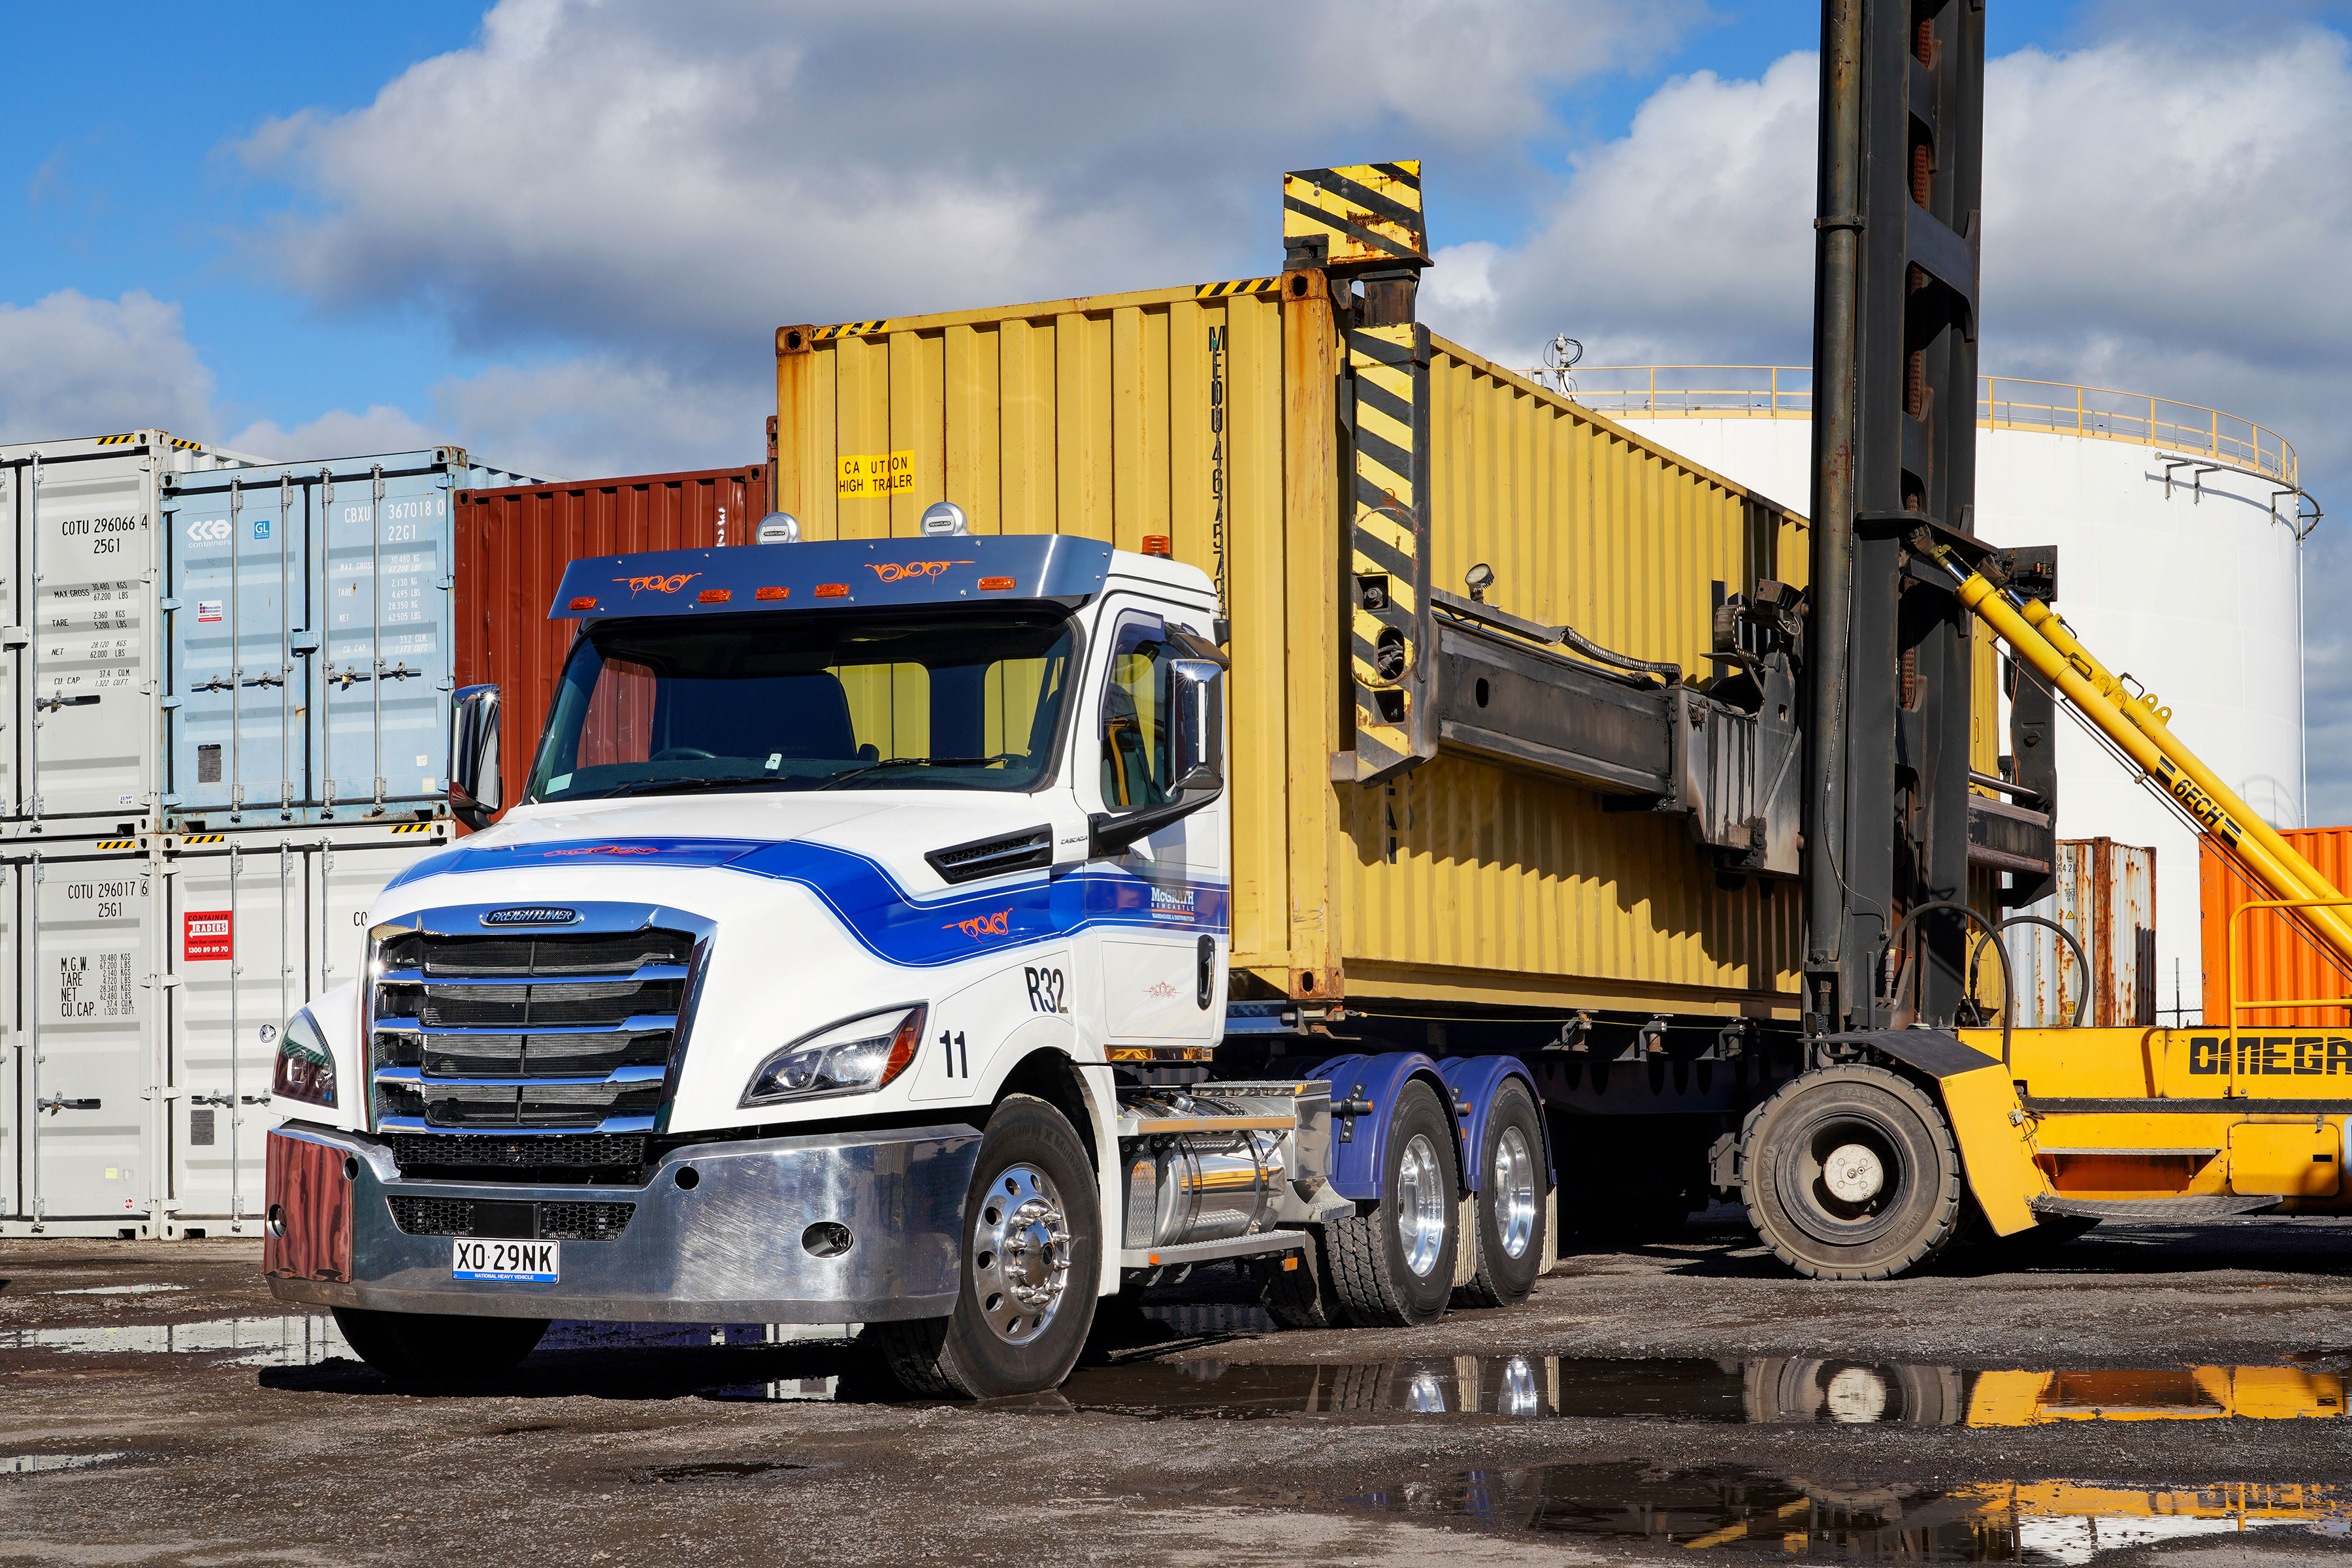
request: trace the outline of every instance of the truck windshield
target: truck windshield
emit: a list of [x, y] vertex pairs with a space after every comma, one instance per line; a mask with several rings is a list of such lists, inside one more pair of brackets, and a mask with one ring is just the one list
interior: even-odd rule
[[534, 803], [726, 790], [901, 789], [1032, 790], [1046, 781], [1075, 641], [1068, 619], [1052, 611], [985, 613], [729, 615], [691, 621], [620, 621], [597, 624], [573, 647], [525, 796]]

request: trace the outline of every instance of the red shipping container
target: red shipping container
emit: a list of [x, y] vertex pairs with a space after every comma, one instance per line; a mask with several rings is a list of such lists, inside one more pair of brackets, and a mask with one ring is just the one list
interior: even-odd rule
[[[2352, 995], [2352, 980], [2280, 910], [2250, 910], [2235, 919], [2239, 956], [2238, 1003]], [[2228, 939], [2233, 910], [2270, 896], [2226, 862], [2210, 841], [2200, 841], [2201, 953], [2206, 1027], [2226, 1027]], [[2352, 825], [2283, 831], [2284, 839], [2341, 892], [2352, 897]], [[2267, 1033], [2289, 1026], [2352, 1026], [2352, 1005], [2257, 1010], [2240, 1015], [2240, 1028]]]
[[492, 683], [501, 687], [500, 767], [505, 804], [519, 802], [578, 621], [547, 616], [566, 563], [585, 556], [745, 543], [768, 507], [768, 468], [762, 464], [723, 469], [583, 480], [458, 493], [456, 504], [456, 684]]

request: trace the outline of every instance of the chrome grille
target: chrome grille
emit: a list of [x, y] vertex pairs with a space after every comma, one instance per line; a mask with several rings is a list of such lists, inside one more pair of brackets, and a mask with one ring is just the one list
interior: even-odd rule
[[372, 1001], [374, 1105], [380, 1127], [388, 1134], [435, 1130], [485, 1133], [522, 1129], [623, 1133], [649, 1130], [662, 1103], [695, 939], [685, 931], [652, 929], [630, 932], [580, 932], [481, 937], [402, 933], [380, 948]]
[[643, 1135], [584, 1134], [576, 1135], [545, 1134], [501, 1139], [479, 1134], [395, 1133], [389, 1139], [394, 1159], [405, 1177], [434, 1170], [494, 1171], [544, 1170], [635, 1172], [646, 1160], [647, 1140]]
[[[531, 1238], [546, 1240], [607, 1241], [617, 1237], [625, 1230], [636, 1205], [626, 1201], [548, 1201], [536, 1204]], [[395, 1226], [405, 1235], [468, 1237], [476, 1234], [477, 1200], [394, 1194], [387, 1197]], [[500, 1203], [494, 1205], [502, 1219], [520, 1205]], [[493, 1223], [490, 1228], [502, 1232], [522, 1226]]]

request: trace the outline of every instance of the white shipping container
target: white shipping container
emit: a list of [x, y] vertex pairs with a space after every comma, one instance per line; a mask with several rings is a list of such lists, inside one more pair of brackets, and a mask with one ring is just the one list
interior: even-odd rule
[[[389, 880], [451, 837], [446, 821], [351, 827], [320, 826], [163, 837], [158, 853], [163, 962], [168, 979], [169, 1118], [163, 1131], [169, 1177], [163, 1235], [253, 1234], [261, 1208], [266, 1137], [272, 1127], [302, 1109], [268, 1099], [279, 1034], [291, 1012], [358, 973], [363, 961], [366, 910]], [[363, 1093], [363, 1086], [351, 1083], [341, 1093]]]
[[0, 1005], [8, 1050], [0, 1054], [0, 1237], [252, 1235], [258, 1219], [266, 1134], [294, 1110], [269, 1100], [278, 1035], [289, 1013], [359, 972], [367, 908], [392, 878], [451, 838], [446, 822], [276, 828], [242, 833], [16, 846], [0, 868], [0, 966], [9, 984]]
[[8, 1045], [0, 1142], [7, 1201], [0, 1235], [152, 1236], [157, 1188], [156, 1086], [153, 866], [133, 840], [59, 856], [37, 848], [0, 867], [0, 941], [6, 944], [7, 994], [0, 1003]]
[[12, 837], [132, 831], [156, 802], [159, 754], [156, 702], [161, 692], [158, 521], [163, 475], [252, 467], [259, 460], [152, 430], [0, 447], [0, 678], [7, 686], [0, 721], [0, 794]]

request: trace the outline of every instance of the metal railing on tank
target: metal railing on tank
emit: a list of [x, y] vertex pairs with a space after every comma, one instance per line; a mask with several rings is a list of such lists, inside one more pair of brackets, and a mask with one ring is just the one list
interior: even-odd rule
[[[2023, 378], [1979, 377], [1979, 425], [1987, 429], [2024, 429], [2133, 443], [2211, 459], [2300, 489], [2297, 453], [2277, 432], [2238, 416], [2144, 394]], [[1810, 418], [1813, 407], [1811, 367], [1755, 365], [1658, 365], [1654, 366], [1538, 368], [1522, 373], [1600, 413], [1643, 417], [1736, 417]]]

